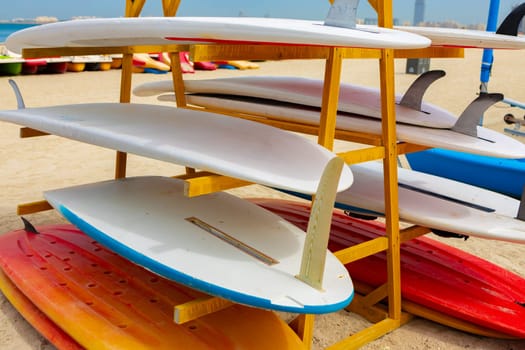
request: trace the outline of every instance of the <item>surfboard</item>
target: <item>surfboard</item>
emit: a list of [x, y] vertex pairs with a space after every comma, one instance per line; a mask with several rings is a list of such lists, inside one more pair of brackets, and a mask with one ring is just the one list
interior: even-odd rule
[[[106, 103], [82, 104], [0, 111], [0, 120], [26, 126], [52, 134], [99, 146], [214, 172], [261, 184], [311, 193], [316, 192], [322, 172], [329, 160], [335, 158], [334, 154], [304, 137], [258, 123], [200, 111], [195, 111], [157, 105]], [[341, 175], [338, 190], [342, 190], [351, 185], [353, 178], [350, 169], [344, 169]]]
[[42, 25], [37, 28], [18, 31], [7, 38], [5, 44], [9, 50], [19, 53], [24, 48], [65, 47], [94, 46], [99, 47], [146, 45], [161, 45], [183, 43], [212, 43], [322, 46], [407, 49], [429, 47], [430, 39], [411, 33], [378, 27], [357, 25], [355, 29], [325, 25], [320, 21], [314, 21], [294, 19], [239, 17], [139, 17], [137, 18], [102, 18], [65, 21]]
[[[504, 158], [525, 158], [525, 148], [524, 144], [501, 133], [487, 128], [477, 127], [478, 136], [474, 137], [448, 129], [433, 128], [397, 123], [396, 128], [397, 140], [403, 141], [430, 147], [437, 147], [478, 154]], [[264, 100], [264, 99], [210, 95], [191, 94], [187, 96], [187, 102], [194, 105], [208, 108], [211, 111], [239, 112], [252, 116], [258, 116], [262, 118], [276, 119], [313, 125], [319, 125], [320, 115], [320, 108], [294, 104], [280, 103], [273, 100]], [[381, 120], [342, 112], [338, 112], [336, 123], [336, 129], [381, 135]], [[173, 95], [167, 97], [173, 101]]]
[[153, 59], [155, 58], [150, 57], [150, 55], [146, 53], [137, 53], [133, 54], [133, 64], [138, 67], [141, 68], [149, 68], [156, 69], [162, 71], [170, 71], [172, 67], [168, 64], [159, 60]]
[[[525, 243], [525, 221], [516, 218], [520, 207], [519, 201], [501, 194], [440, 177], [401, 168], [398, 168], [398, 174], [399, 192], [398, 196], [399, 214], [401, 220], [430, 228], [437, 232], [442, 231], [468, 236], [519, 243]], [[384, 204], [383, 173], [382, 164], [378, 162], [367, 162], [350, 166], [356, 178], [352, 188], [337, 195], [337, 207], [357, 213], [382, 216], [384, 212]]]
[[[51, 322], [49, 326], [61, 329], [59, 337], [51, 341], [60, 349], [75, 349], [79, 347], [93, 349], [264, 349], [304, 349], [303, 345], [295, 333], [273, 312], [243, 306], [236, 304], [186, 323], [176, 324], [173, 320], [174, 307], [207, 296], [161, 277], [119, 256], [69, 224], [36, 227], [36, 232], [21, 230], [9, 232], [0, 237], [0, 265], [7, 279], [2, 279], [2, 292], [7, 293], [11, 290], [18, 290], [24, 298], [28, 298]], [[78, 347], [62, 347], [66, 338], [78, 343]], [[20, 312], [27, 314], [14, 303]]]
[[[525, 279], [488, 261], [427, 237], [419, 237], [401, 244], [401, 291], [405, 310], [425, 318], [471, 333], [500, 338], [509, 337], [525, 338], [525, 325], [523, 321], [525, 314]], [[332, 219], [330, 242], [329, 246], [331, 250], [336, 251], [385, 235], [385, 225], [376, 221], [364, 221], [346, 216], [339, 210], [335, 210]], [[356, 285], [363, 283], [377, 288], [387, 281], [386, 254], [380, 253], [356, 261], [346, 265]], [[306, 226], [310, 209], [308, 204], [274, 199], [257, 199], [253, 201], [301, 228]]]
[[411, 169], [422, 172], [451, 179], [507, 195], [517, 199], [521, 199], [525, 185], [525, 158], [517, 159], [507, 159], [470, 154], [442, 149], [433, 149], [429, 150], [405, 154]]
[[[448, 111], [423, 101], [423, 94], [433, 82], [446, 74], [442, 71], [429, 71], [417, 78], [403, 95], [397, 95], [396, 103], [397, 137], [401, 140], [431, 147], [439, 147], [507, 158], [522, 158], [525, 153], [525, 145], [505, 135], [479, 126], [480, 115], [493, 104], [504, 97], [486, 94], [477, 98], [467, 106], [459, 118], [454, 116]], [[319, 121], [323, 84], [322, 80], [288, 77], [263, 77], [256, 76], [201, 80], [186, 80], [187, 102], [213, 110], [232, 111], [247, 114], [317, 125]], [[380, 91], [376, 89], [348, 84], [341, 84], [338, 109], [346, 118], [337, 118], [337, 128], [344, 130], [359, 131], [381, 135], [381, 114]], [[135, 95], [144, 96], [173, 92], [173, 84], [167, 81], [147, 83], [134, 88]]]
[[[224, 78], [185, 80], [184, 83], [187, 94], [206, 94], [227, 95], [251, 97], [314, 107], [320, 107], [322, 103], [323, 80], [299, 77], [279, 76], [243, 76]], [[338, 111], [345, 112], [381, 119], [381, 100], [380, 89], [345, 83], [340, 83], [340, 89]], [[399, 94], [396, 98], [396, 120], [401, 123], [438, 128], [451, 128], [458, 118], [445, 110], [435, 105], [423, 102], [421, 108], [417, 110], [399, 103], [403, 96]], [[150, 96], [173, 92], [173, 82], [169, 80], [144, 83], [134, 88], [133, 93], [138, 96]]]
[[395, 29], [404, 31], [424, 36], [430, 39], [433, 46], [446, 46], [451, 47], [474, 48], [509, 49], [525, 49], [525, 37], [507, 35], [484, 31], [455, 28], [434, 27], [412, 26], [394, 26]]
[[89, 235], [119, 254], [163, 276], [201, 291], [243, 304], [268, 309], [313, 314], [333, 312], [344, 307], [352, 300], [353, 294], [352, 282], [343, 265], [331, 254], [327, 254], [321, 291], [296, 278], [300, 270], [306, 233], [284, 222], [278, 217], [244, 200], [223, 192], [191, 198], [183, 196], [183, 181], [171, 178], [155, 177], [139, 177], [104, 182], [45, 192], [44, 196], [65, 218]]
[[[505, 241], [525, 244], [525, 220], [519, 219], [520, 201], [502, 194], [448, 179], [398, 167], [398, 206], [400, 220], [430, 228], [437, 234], [441, 235], [467, 238], [471, 236], [487, 239]], [[355, 177], [355, 182], [351, 188], [338, 194], [336, 198], [336, 207], [361, 216], [373, 218], [384, 215], [384, 180], [382, 163], [374, 161], [350, 165]], [[298, 196], [305, 198], [311, 198], [303, 195]]]

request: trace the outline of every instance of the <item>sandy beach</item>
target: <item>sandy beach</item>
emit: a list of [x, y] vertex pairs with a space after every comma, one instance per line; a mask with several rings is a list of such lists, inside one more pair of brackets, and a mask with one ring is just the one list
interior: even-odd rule
[[[0, 122], [0, 172], [2, 179], [0, 210], [0, 234], [22, 228], [21, 220], [16, 214], [16, 205], [42, 199], [42, 191], [62, 187], [112, 178], [114, 171], [114, 152], [53, 136], [25, 139], [18, 138], [19, 126]], [[119, 98], [120, 70], [99, 72], [68, 73], [59, 75], [14, 76], [21, 89], [28, 107], [91, 102], [116, 102]], [[399, 350], [411, 349], [452, 350], [467, 349], [510, 350], [525, 349], [525, 340], [499, 340], [470, 335], [417, 317], [405, 326], [367, 345], [363, 349]], [[482, 50], [465, 50], [465, 59], [431, 59], [431, 69], [444, 69], [447, 73], [446, 77], [434, 83], [425, 96], [426, 100], [458, 114], [474, 99], [479, 91], [479, 74]], [[0, 349], [42, 349], [49, 350], [54, 348], [29, 325], [0, 293]], [[432, 237], [487, 259], [525, 277], [525, 246], [516, 244], [472, 238], [466, 241], [440, 238]], [[525, 101], [523, 62], [525, 58], [525, 51], [495, 51], [495, 60], [489, 87], [489, 92], [500, 92], [515, 100]], [[258, 70], [234, 70], [198, 71], [194, 74], [185, 74], [185, 79], [196, 79], [253, 75], [284, 75], [323, 78], [324, 60], [297, 61], [262, 61]], [[344, 311], [316, 317], [313, 348], [322, 349], [369, 325], [361, 316]], [[380, 84], [377, 60], [345, 60], [342, 79], [347, 82], [376, 87]], [[128, 176], [152, 174], [171, 176], [183, 172], [180, 166], [129, 155]], [[491, 108], [485, 115], [484, 126], [503, 132], [503, 116], [510, 112], [521, 118], [525, 112], [501, 103]], [[405, 74], [406, 59], [396, 60], [396, 92], [403, 92], [417, 76]], [[285, 197], [284, 195], [256, 185], [231, 191], [243, 197]], [[2, 109], [16, 109], [16, 101], [5, 76], [0, 78], [0, 105]], [[26, 216], [35, 225], [65, 222], [54, 210]], [[169, 79], [171, 75], [133, 74], [133, 86], [150, 81]], [[148, 98], [132, 96], [132, 102], [159, 103], [155, 97]], [[348, 144], [337, 142], [337, 150], [343, 150]]]

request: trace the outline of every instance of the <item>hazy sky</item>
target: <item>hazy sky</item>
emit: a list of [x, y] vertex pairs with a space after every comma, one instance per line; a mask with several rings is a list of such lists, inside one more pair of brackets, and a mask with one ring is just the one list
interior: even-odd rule
[[[265, 16], [310, 19], [324, 19], [329, 7], [329, 0], [182, 0], [179, 10], [178, 15], [193, 16], [237, 16], [241, 14], [245, 16]], [[56, 0], [46, 1], [24, 0], [0, 0], [0, 19], [25, 18], [33, 18], [39, 16], [50, 16], [65, 19], [77, 16], [118, 17], [124, 14], [125, 0]], [[426, 0], [425, 21], [438, 21], [453, 20], [466, 24], [486, 23], [490, 1], [500, 2], [499, 13], [500, 21], [514, 4], [520, 4], [518, 0]], [[413, 21], [414, 0], [394, 0], [394, 16], [402, 21]], [[147, 0], [142, 15], [149, 16], [162, 16], [161, 0]], [[361, 18], [376, 16], [366, 0], [361, 0], [357, 15]]]

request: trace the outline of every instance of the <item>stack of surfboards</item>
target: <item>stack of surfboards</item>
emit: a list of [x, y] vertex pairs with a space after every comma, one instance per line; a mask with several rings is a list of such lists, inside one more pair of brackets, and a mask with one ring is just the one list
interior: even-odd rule
[[[233, 304], [219, 311], [182, 324], [173, 324], [171, 310], [173, 305], [182, 304], [209, 297], [194, 290], [172, 282], [134, 264], [109, 250], [71, 225], [42, 226], [37, 228], [27, 225], [25, 229], [4, 234], [0, 239], [0, 289], [27, 320], [59, 349], [80, 349], [84, 347], [141, 347], [215, 349], [266, 349], [271, 348], [304, 349], [299, 339], [283, 321], [272, 312]], [[457, 329], [479, 335], [499, 338], [524, 337], [523, 319], [525, 294], [523, 278], [484, 260], [428, 238], [423, 237], [406, 242], [402, 247], [402, 289], [405, 310], [414, 314]], [[385, 234], [383, 224], [355, 219], [336, 210], [331, 225], [330, 249], [335, 251]], [[378, 254], [345, 266], [354, 277], [358, 291], [366, 293], [369, 288], [377, 287], [386, 281], [385, 254]], [[306, 228], [311, 207], [303, 203], [268, 199], [258, 199], [252, 201], [302, 229]], [[100, 336], [102, 327], [106, 336]], [[166, 336], [157, 337], [160, 331]], [[70, 322], [72, 317], [79, 322]]]
[[[113, 342], [113, 335], [103, 336], [101, 325], [108, 322], [93, 314], [93, 309], [107, 301], [98, 286], [112, 284], [113, 295], [123, 299], [135, 289], [124, 288], [133, 279], [123, 278], [105, 280], [114, 273], [104, 259], [86, 264], [93, 256], [84, 257], [80, 268], [74, 270], [72, 257], [84, 249], [107, 253], [98, 242], [128, 260], [128, 266], [120, 261], [119, 269], [132, 269], [130, 260], [159, 275], [201, 291], [239, 303], [266, 309], [305, 313], [327, 313], [343, 308], [353, 299], [353, 285], [347, 270], [326, 248], [326, 244], [316, 245], [326, 257], [316, 266], [305, 265], [304, 270], [320, 269], [319, 281], [308, 281], [301, 264], [304, 255], [311, 255], [310, 235], [257, 205], [225, 193], [215, 193], [188, 199], [184, 194], [184, 182], [175, 179], [160, 177], [142, 177], [116, 180], [45, 192], [45, 198], [64, 216], [93, 239], [80, 238], [71, 248], [65, 240], [76, 240], [73, 236], [64, 238], [59, 228], [26, 229], [6, 236], [5, 247], [25, 247], [4, 250], [1, 254], [4, 290], [25, 293], [53, 323], [63, 327], [68, 313], [91, 319], [89, 325], [79, 322], [64, 330], [76, 343], [91, 345], [91, 338]], [[353, 181], [352, 173], [336, 155], [302, 137], [268, 126], [215, 114], [153, 105], [94, 103], [0, 111], [1, 120], [87, 143], [183, 165], [269, 186], [316, 196], [324, 220], [328, 225], [336, 192], [347, 189]], [[379, 28], [371, 31], [325, 25], [312, 21], [259, 18], [163, 18], [120, 18], [79, 20], [39, 26], [38, 30], [19, 31], [8, 38], [6, 44], [12, 51], [19, 52], [24, 48], [145, 45], [212, 42], [253, 43], [382, 48], [421, 48], [430, 45], [429, 39], [406, 32]], [[247, 317], [232, 318], [220, 312], [214, 313], [201, 320], [203, 327], [193, 324], [177, 333], [178, 348], [207, 348], [206, 338], [212, 338], [214, 348], [299, 348], [301, 344], [288, 331], [269, 343], [259, 339], [267, 333], [272, 340], [283, 326], [264, 311], [241, 308]], [[128, 333], [136, 333], [138, 338], [155, 336], [148, 347], [160, 347], [158, 334], [169, 334], [171, 330], [141, 330], [142, 322], [127, 322], [129, 315], [105, 312], [122, 342], [128, 342]], [[151, 298], [133, 297], [123, 305], [139, 305], [139, 309], [147, 309], [165, 297], [153, 292]], [[42, 271], [52, 272], [52, 276], [41, 276], [33, 294], [25, 283]], [[82, 286], [67, 294], [66, 289], [88, 274], [97, 278], [82, 281]], [[16, 268], [32, 257], [37, 257], [40, 265], [24, 269]], [[249, 329], [242, 335], [244, 326], [256, 327], [261, 336], [239, 346], [254, 333]], [[159, 315], [153, 315], [154, 321], [172, 326]], [[199, 340], [179, 332], [200, 332]], [[73, 273], [55, 273], [53, 264]], [[261, 330], [259, 322], [265, 318], [268, 330]], [[146, 273], [127, 270], [125, 276]], [[228, 332], [225, 328], [240, 327], [237, 332]], [[57, 281], [52, 289], [47, 288], [50, 280]], [[125, 343], [124, 348], [136, 348], [133, 344]], [[61, 302], [57, 304], [48, 301], [55, 298]], [[152, 282], [161, 277], [146, 277]], [[217, 336], [225, 343], [217, 345]], [[95, 273], [99, 264], [105, 268]]]
[[[443, 72], [431, 71], [419, 78], [407, 91], [404, 96], [397, 96], [396, 115], [397, 124], [396, 129], [399, 140], [432, 147], [437, 147], [506, 158], [523, 158], [525, 154], [525, 144], [500, 133], [477, 125], [484, 110], [503, 98], [500, 94], [481, 96], [473, 101], [459, 118], [439, 107], [422, 101], [423, 95], [429, 85], [436, 79], [444, 75]], [[189, 103], [208, 108], [245, 113], [257, 116], [291, 121], [313, 125], [318, 125], [322, 95], [323, 81], [314, 79], [280, 76], [248, 76], [242, 77], [185, 81], [186, 97]], [[377, 89], [349, 84], [341, 84], [337, 122], [337, 129], [365, 132], [375, 134], [381, 134], [381, 116], [380, 91]], [[173, 93], [173, 85], [170, 80], [142, 84], [134, 89], [135, 94], [140, 96]]]
[[[431, 228], [437, 232], [525, 243], [525, 221], [518, 217], [520, 202], [512, 198], [454, 181], [405, 169], [399, 169], [399, 213], [402, 220]], [[240, 112], [310, 123], [318, 123], [322, 91], [322, 81], [302, 78], [276, 77], [240, 77], [219, 79], [186, 81], [187, 97], [189, 102], [211, 108], [229, 109]], [[501, 157], [520, 158], [525, 149], [525, 145], [503, 134], [476, 125], [477, 136], [469, 136], [453, 129], [459, 120], [443, 109], [420, 101], [418, 110], [399, 101], [397, 107], [398, 135], [406, 141], [434, 146], [444, 146], [484, 154], [497, 155]], [[336, 205], [352, 212], [372, 216], [384, 216], [383, 173], [381, 164], [374, 162], [351, 165], [355, 180], [352, 187], [338, 195]], [[338, 127], [358, 131], [368, 125], [375, 125], [375, 131], [380, 132], [380, 117], [379, 90], [346, 84], [341, 86], [341, 92], [339, 109], [343, 111], [338, 117]], [[166, 82], [154, 82], [139, 86], [133, 90], [138, 95], [147, 95], [173, 92], [172, 86]], [[418, 79], [404, 96], [399, 96], [398, 101], [406, 100], [428, 75], [434, 75], [429, 82], [444, 73], [430, 72]], [[480, 118], [479, 105], [484, 101], [476, 100], [463, 115], [474, 113]]]
[[[410, 167], [415, 170], [452, 179], [491, 190], [519, 199], [523, 197], [525, 182], [525, 158], [517, 159], [508, 159], [472, 154], [444, 149], [432, 149], [405, 155]], [[398, 29], [418, 33], [426, 36], [432, 40], [432, 45], [439, 46], [465, 45], [467, 40], [475, 47], [498, 48], [498, 47], [519, 49], [524, 47], [525, 38], [517, 35], [525, 12], [525, 3], [521, 3], [510, 12], [501, 23], [495, 33], [438, 28], [398, 27]], [[505, 122], [515, 123], [517, 130], [521, 124], [519, 120], [511, 118]], [[520, 102], [505, 99], [506, 102], [516, 106], [524, 107]], [[505, 129], [505, 131], [514, 134], [515, 129]], [[475, 176], [482, 172], [484, 176]], [[516, 135], [520, 135], [519, 130]]]
[[[239, 306], [207, 315], [184, 328], [165, 320], [152, 305], [163, 302], [165, 297], [155, 285], [162, 282], [168, 292], [181, 288], [183, 297], [169, 300], [170, 305], [202, 297], [202, 292], [238, 303], [265, 309], [304, 313], [328, 313], [344, 308], [352, 299], [354, 291], [348, 271], [335, 256], [325, 249], [319, 286], [297, 278], [311, 236], [267, 210], [245, 200], [222, 192], [191, 198], [185, 196], [184, 182], [176, 179], [150, 176], [107, 181], [45, 192], [45, 197], [61, 214], [92, 239], [68, 227], [34, 228], [28, 224], [25, 230], [5, 235], [0, 254], [3, 290], [14, 295], [19, 291], [33, 301], [48, 319], [47, 326], [58, 324], [74, 343], [91, 345], [95, 338], [102, 342], [118, 338], [124, 348], [136, 348], [140, 343], [150, 347], [210, 348], [207, 338], [212, 338], [214, 348], [300, 348], [301, 344], [289, 329], [273, 340], [276, 330], [287, 328], [266, 311]], [[308, 196], [314, 195], [323, 215], [332, 211], [335, 193], [348, 190], [354, 181], [352, 170], [332, 153], [302, 137], [262, 124], [212, 113], [152, 105], [93, 103], [0, 111], [0, 119], [78, 141], [196, 168]], [[263, 18], [130, 18], [90, 19], [44, 25], [18, 32], [7, 39], [6, 44], [11, 51], [19, 52], [24, 48], [148, 45], [180, 43], [263, 43], [267, 44], [410, 49], [430, 46], [430, 40], [417, 34], [375, 27], [342, 28], [336, 10], [325, 26], [322, 22]], [[505, 153], [509, 157], [525, 157], [525, 148], [482, 128], [472, 126], [472, 111], [482, 110], [499, 99], [497, 94], [476, 101], [459, 126], [446, 116], [442, 125], [427, 125], [425, 130], [451, 130], [469, 138], [464, 147], [488, 153]], [[375, 113], [361, 112], [371, 129], [378, 128], [377, 109], [373, 102], [375, 92], [368, 93], [366, 110], [376, 109]], [[137, 323], [127, 308], [135, 304], [140, 311], [147, 309], [153, 313]], [[264, 331], [252, 339], [254, 324], [264, 323], [272, 336], [264, 341]], [[140, 294], [127, 285], [148, 282], [146, 293]], [[152, 319], [171, 330], [142, 328]], [[158, 335], [171, 333], [177, 339], [160, 344]], [[64, 318], [71, 314], [87, 320], [73, 325]], [[218, 101], [235, 101], [220, 87], [223, 94]], [[251, 110], [269, 103], [249, 101]], [[419, 120], [408, 122], [410, 128], [421, 128]], [[442, 138], [426, 131], [425, 140]], [[110, 299], [102, 292], [109, 285], [113, 295]], [[233, 91], [242, 91], [244, 85], [234, 82]], [[157, 275], [190, 287], [186, 289], [165, 280]], [[306, 119], [295, 105], [290, 110]], [[152, 271], [155, 275], [135, 266], [130, 261]], [[272, 96], [277, 91], [270, 77]], [[430, 112], [438, 120], [444, 113]], [[248, 92], [247, 97], [265, 98]], [[139, 283], [135, 279], [136, 274], [144, 277]], [[250, 81], [249, 86], [265, 85]], [[196, 338], [187, 334], [201, 332]], [[225, 342], [217, 347], [217, 338]], [[18, 293], [15, 301], [24, 300]], [[310, 97], [299, 91], [301, 98]], [[413, 100], [408, 108], [414, 110]]]
[[[191, 198], [184, 196], [184, 185], [181, 180], [159, 177], [122, 179], [46, 192], [44, 197], [71, 222], [95, 239], [124, 257], [160, 275], [202, 291], [240, 303], [267, 309], [306, 313], [323, 313], [335, 311], [347, 305], [353, 298], [353, 286], [347, 269], [328, 251], [320, 290], [296, 278], [300, 268], [306, 236], [304, 231], [287, 224], [271, 213], [232, 195], [217, 193]], [[329, 151], [302, 137], [260, 124], [213, 114], [162, 106], [118, 104], [108, 103], [0, 111], [0, 119], [80, 141], [211, 171], [276, 187], [313, 194], [320, 185], [324, 169], [336, 160], [342, 161]], [[348, 188], [354, 180], [351, 171], [345, 167], [328, 180], [339, 191]], [[299, 160], [308, 154], [308, 162]]]

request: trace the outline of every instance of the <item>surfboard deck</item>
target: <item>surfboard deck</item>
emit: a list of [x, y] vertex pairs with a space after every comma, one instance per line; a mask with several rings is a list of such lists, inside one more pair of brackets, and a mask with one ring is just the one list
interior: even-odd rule
[[[248, 121], [217, 114], [163, 106], [140, 104], [94, 103], [0, 111], [0, 120], [26, 126], [52, 134], [95, 145], [209, 171], [269, 186], [291, 188], [300, 192], [315, 193], [322, 173], [326, 165], [335, 155], [326, 149], [303, 137], [275, 128]], [[341, 175], [338, 190], [343, 190], [351, 185], [353, 178], [350, 169], [344, 169]]]
[[[424, 151], [405, 154], [410, 166], [414, 170], [426, 173], [451, 179], [497, 192], [520, 200], [525, 186], [525, 158], [517, 159], [507, 159], [470, 154], [442, 149], [432, 149]], [[478, 175], [483, 173], [483, 177]]]
[[[516, 218], [520, 204], [518, 200], [490, 191], [455, 181], [431, 175], [402, 168], [398, 168], [398, 191], [399, 215], [401, 220], [437, 230], [488, 239], [499, 240], [517, 243], [525, 243], [525, 222]], [[359, 213], [383, 216], [384, 210], [383, 171], [381, 162], [367, 162], [350, 166], [356, 175], [356, 181], [351, 189], [338, 194], [336, 206], [343, 209]]]
[[68, 220], [86, 233], [121, 255], [163, 276], [201, 291], [239, 303], [266, 309], [313, 314], [333, 312], [349, 304], [353, 296], [352, 282], [343, 265], [331, 254], [327, 254], [321, 291], [298, 279], [306, 236], [304, 232], [289, 224], [273, 214], [235, 196], [222, 192], [191, 198], [183, 196], [183, 181], [165, 177], [137, 177], [103, 182], [44, 192], [45, 199]]
[[[323, 80], [298, 77], [278, 76], [244, 76], [225, 78], [185, 80], [184, 85], [188, 94], [210, 94], [252, 97], [314, 107], [320, 107], [322, 103], [323, 85]], [[340, 89], [338, 111], [346, 112], [374, 118], [381, 119], [381, 98], [379, 89], [345, 83], [340, 83]], [[417, 110], [398, 104], [403, 95], [396, 95], [396, 121], [401, 123], [438, 128], [451, 128], [458, 119], [449, 112], [435, 105], [423, 102], [422, 110]], [[173, 81], [166, 80], [145, 83], [134, 88], [133, 93], [138, 96], [148, 96], [173, 92]]]
[[[501, 133], [487, 128], [477, 126], [478, 138], [456, 132], [449, 129], [440, 129], [397, 123], [396, 132], [398, 140], [430, 147], [436, 147], [483, 155], [505, 158], [525, 158], [525, 148], [524, 144]], [[313, 125], [319, 125], [320, 115], [320, 108], [294, 104], [281, 103], [271, 100], [248, 98], [241, 98], [234, 96], [218, 95], [206, 95], [190, 94], [186, 97], [188, 103], [213, 110], [232, 111], [265, 118], [276, 119]], [[336, 123], [336, 129], [361, 132], [381, 135], [381, 120], [342, 112], [338, 112]], [[167, 97], [173, 100], [173, 95]]]
[[204, 296], [201, 293], [174, 283], [132, 263], [104, 247], [69, 224], [37, 227], [39, 234], [20, 230], [4, 234], [0, 238], [0, 265], [5, 274], [21, 292], [35, 304], [49, 319], [83, 347], [93, 349], [234, 349], [262, 349], [279, 348], [303, 349], [304, 347], [295, 333], [274, 313], [258, 309], [235, 305], [181, 325], [173, 323], [173, 306]]
[[[525, 314], [525, 279], [486, 260], [426, 237], [419, 237], [401, 244], [401, 289], [403, 300], [409, 301], [434, 311], [433, 316], [417, 307], [410, 310], [422, 317], [432, 316], [434, 321], [472, 333], [503, 338], [510, 337], [525, 338], [525, 325], [523, 321]], [[385, 225], [379, 222], [358, 220], [347, 216], [339, 210], [335, 210], [332, 220], [330, 250], [335, 251], [381, 236], [385, 235]], [[379, 253], [346, 265], [356, 284], [363, 283], [377, 287], [387, 282], [386, 253]], [[308, 224], [309, 204], [291, 201], [268, 199], [255, 199], [254, 202], [302, 228]]]
[[413, 26], [394, 26], [395, 29], [421, 35], [430, 39], [433, 46], [460, 47], [465, 48], [481, 48], [504, 49], [525, 49], [525, 38], [517, 36], [500, 34], [485, 31], [454, 28], [433, 27]]
[[427, 38], [407, 32], [370, 26], [358, 26], [354, 29], [323, 25], [324, 22], [292, 19], [241, 17], [141, 17], [137, 18], [103, 18], [66, 21], [42, 25], [32, 30], [26, 29], [12, 34], [7, 38], [5, 43], [9, 50], [18, 53], [24, 48], [99, 46], [161, 45], [185, 43], [203, 43], [258, 44], [351, 47], [376, 48], [396, 48], [403, 49], [428, 47], [431, 42]]

